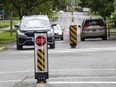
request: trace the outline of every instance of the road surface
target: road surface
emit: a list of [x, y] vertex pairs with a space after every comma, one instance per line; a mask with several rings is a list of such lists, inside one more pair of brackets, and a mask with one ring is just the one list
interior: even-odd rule
[[69, 27], [71, 24], [80, 25], [84, 17], [85, 18], [89, 18], [85, 14], [77, 12], [74, 13], [74, 23], [71, 22], [72, 15], [68, 12], [64, 13], [62, 13], [60, 18], [59, 19], [59, 23], [65, 28], [64, 35], [64, 41], [56, 40], [56, 48], [54, 49], [48, 49], [49, 61], [49, 79], [48, 79], [46, 84], [39, 84], [35, 83], [37, 82], [34, 78], [34, 46], [28, 47], [25, 46], [23, 50], [18, 51], [16, 48], [15, 42], [12, 44], [8, 46], [9, 50], [2, 52], [0, 52], [0, 87], [116, 87], [116, 53], [116, 40], [112, 39], [108, 39], [107, 41], [104, 41], [100, 38], [92, 39], [88, 39], [85, 41], [81, 42], [80, 40], [79, 33], [80, 35], [80, 31], [79, 27], [77, 32], [78, 36], [77, 35], [78, 40], [77, 47], [72, 49], [71, 48], [69, 44]]

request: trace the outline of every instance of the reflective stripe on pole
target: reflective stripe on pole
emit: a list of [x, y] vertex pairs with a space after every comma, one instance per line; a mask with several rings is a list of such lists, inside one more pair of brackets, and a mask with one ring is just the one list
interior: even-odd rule
[[70, 44], [71, 48], [75, 48], [77, 45], [77, 25], [70, 25], [70, 32], [69, 30], [70, 34]]
[[46, 79], [48, 79], [48, 55], [47, 40], [47, 32], [35, 32], [34, 35], [34, 47], [35, 45], [34, 50], [35, 50], [34, 53], [34, 63], [35, 75], [35, 79], [37, 79], [39, 84], [39, 82], [46, 82]]
[[37, 63], [38, 71], [44, 71], [45, 69], [45, 60], [44, 49], [38, 49], [37, 54]]

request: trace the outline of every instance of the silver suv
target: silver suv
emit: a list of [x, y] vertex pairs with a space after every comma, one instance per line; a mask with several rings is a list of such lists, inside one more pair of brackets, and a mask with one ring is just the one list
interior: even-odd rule
[[87, 19], [83, 20], [82, 25], [83, 26], [79, 25], [80, 28], [81, 26], [81, 31], [80, 35], [81, 41], [83, 41], [87, 38], [102, 38], [102, 40], [107, 40], [107, 27], [106, 29], [107, 26], [104, 21], [103, 19], [99, 18], [89, 18], [91, 19]]
[[34, 15], [32, 16], [23, 16], [21, 21], [19, 25], [15, 25], [15, 26], [17, 29], [16, 35], [17, 43], [17, 50], [21, 50], [23, 47], [23, 45], [34, 45], [34, 32], [37, 31], [47, 31], [47, 37], [48, 35], [47, 40], [49, 46], [50, 44], [50, 48], [55, 48], [55, 39], [53, 26], [51, 25], [49, 20], [48, 17], [49, 16], [43, 15]]

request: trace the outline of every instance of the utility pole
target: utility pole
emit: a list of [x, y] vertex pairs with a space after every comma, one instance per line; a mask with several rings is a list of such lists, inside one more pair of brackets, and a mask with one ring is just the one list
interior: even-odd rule
[[12, 8], [12, 0], [9, 1], [11, 1], [10, 4], [10, 36], [12, 36], [12, 26], [13, 22], [12, 24], [13, 17]]
[[72, 8], [73, 11], [75, 11], [75, 4], [75, 0], [71, 0], [73, 1], [71, 3], [74, 8], [74, 9]]
[[75, 0], [74, 1], [74, 11], [75, 9]]

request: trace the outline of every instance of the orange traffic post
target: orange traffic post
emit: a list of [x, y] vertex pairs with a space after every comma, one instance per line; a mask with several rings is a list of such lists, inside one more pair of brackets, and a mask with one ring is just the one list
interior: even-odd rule
[[70, 37], [69, 35], [70, 39], [70, 44], [71, 48], [76, 48], [77, 44], [77, 25], [70, 25], [70, 30], [69, 31], [70, 35], [69, 33]]

